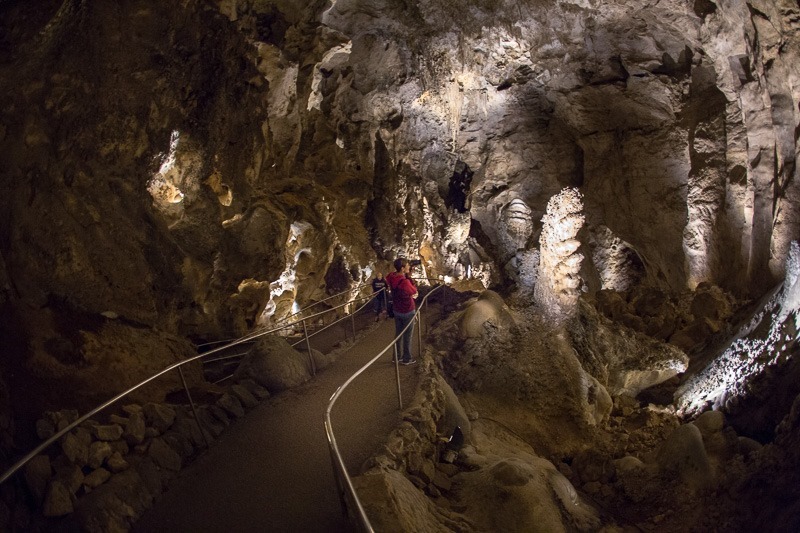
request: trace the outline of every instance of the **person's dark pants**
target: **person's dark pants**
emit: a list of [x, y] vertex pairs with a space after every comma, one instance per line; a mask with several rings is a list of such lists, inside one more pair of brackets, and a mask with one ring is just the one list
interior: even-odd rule
[[381, 311], [385, 309], [385, 296], [383, 292], [381, 292], [374, 298], [374, 306], [375, 314], [380, 316]]
[[396, 346], [396, 353], [401, 355], [402, 362], [408, 362], [412, 359], [411, 354], [411, 347], [413, 328], [413, 322], [415, 311], [411, 311], [406, 313], [399, 313], [395, 311], [395, 335], [398, 336], [407, 325], [411, 324], [397, 341]]

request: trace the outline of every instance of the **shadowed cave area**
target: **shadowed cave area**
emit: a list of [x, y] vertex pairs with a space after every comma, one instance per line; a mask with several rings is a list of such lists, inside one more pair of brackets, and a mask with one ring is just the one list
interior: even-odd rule
[[[791, 0], [712, 1], [216, 0], [91, 2], [87, 0], [0, 1], [0, 441], [3, 470], [87, 411], [174, 363], [195, 356], [204, 344], [233, 339], [273, 326], [299, 310], [341, 292], [354, 296], [397, 258], [419, 259], [421, 286], [444, 284], [415, 371], [415, 399], [353, 479], [375, 531], [800, 531], [800, 193], [797, 164], [800, 129], [800, 6]], [[161, 494], [201, 453], [181, 379], [219, 431], [257, 403], [312, 379], [276, 336], [261, 340], [256, 351], [286, 356], [267, 370], [239, 367], [235, 383], [215, 383], [199, 364], [150, 384], [125, 399], [119, 410], [73, 429], [0, 487], [0, 529], [12, 531], [127, 531], [158, 502]], [[457, 426], [465, 441], [454, 450], [446, 447]], [[316, 352], [321, 371], [334, 360]]]

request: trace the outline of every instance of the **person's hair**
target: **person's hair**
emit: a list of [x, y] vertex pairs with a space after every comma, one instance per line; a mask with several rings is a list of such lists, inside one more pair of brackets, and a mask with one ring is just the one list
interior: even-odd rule
[[394, 262], [394, 266], [396, 270], [396, 271], [400, 271], [404, 266], [408, 264], [408, 260], [404, 258], [397, 258]]

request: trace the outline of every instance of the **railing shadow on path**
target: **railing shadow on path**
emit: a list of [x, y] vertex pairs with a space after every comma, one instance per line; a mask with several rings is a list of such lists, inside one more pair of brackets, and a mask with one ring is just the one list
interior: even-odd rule
[[[360, 335], [357, 342], [341, 350], [336, 363], [305, 384], [272, 397], [229, 429], [198, 465], [193, 465], [172, 484], [170, 490], [136, 525], [135, 531], [142, 533], [161, 531], [316, 531], [323, 532], [352, 531], [338, 500], [324, 431], [318, 422], [332, 393], [344, 380], [385, 347], [393, 342], [394, 324], [386, 321]], [[393, 383], [394, 371], [387, 356], [385, 363], [370, 370], [368, 386], [359, 390], [365, 394], [351, 409], [336, 414], [341, 427], [351, 429], [347, 459], [349, 468], [357, 469], [396, 426], [399, 419]], [[410, 394], [416, 386], [416, 373], [410, 367], [403, 380], [403, 393]], [[369, 318], [367, 324], [375, 325]]]
[[[392, 330], [388, 322], [375, 329], [382, 334], [362, 336], [362, 357], [349, 357], [350, 348], [336, 365], [341, 370], [329, 373], [326, 380], [315, 379], [308, 383], [305, 390], [290, 391], [267, 400], [277, 409], [256, 407], [247, 418], [258, 412], [267, 413], [254, 421], [255, 431], [249, 431], [242, 420], [220, 436], [218, 443], [198, 456], [173, 483], [182, 479], [187, 486], [217, 486], [216, 500], [188, 500], [189, 513], [200, 517], [200, 522], [190, 528], [186, 521], [157, 520], [149, 526], [145, 523], [133, 526], [140, 531], [249, 531], [285, 530], [289, 522], [291, 530], [347, 531], [352, 529], [341, 510], [359, 508], [360, 504], [342, 507], [347, 497], [357, 502], [354, 492], [348, 497], [342, 489], [350, 484], [347, 468], [356, 470], [376, 445], [382, 441], [399, 419], [400, 411], [391, 406], [392, 387], [387, 383], [393, 373], [396, 381], [398, 403], [402, 406], [402, 395], [413, 393], [414, 385], [408, 380], [401, 384], [399, 366], [390, 364], [370, 370], [379, 385], [359, 399], [362, 407], [354, 411], [355, 415], [335, 420], [353, 439], [342, 437], [349, 446], [364, 434], [367, 445], [353, 444], [344, 455], [337, 448], [331, 424], [331, 409], [336, 399], [354, 379], [390, 351], [396, 340], [390, 337]], [[256, 332], [169, 366], [90, 411], [56, 433], [18, 461], [0, 477], [0, 484], [10, 479], [28, 462], [82, 423], [120, 401], [145, 385], [174, 370], [178, 372], [201, 433], [206, 437], [182, 372], [182, 366], [224, 354], [284, 328], [302, 328], [307, 335], [295, 344], [308, 349], [310, 366], [314, 363], [309, 338], [349, 319], [354, 343], [356, 339], [355, 316], [368, 305], [375, 295], [369, 294], [322, 312], [313, 314], [269, 330]], [[328, 312], [339, 312], [348, 305], [350, 311], [311, 334], [306, 323]], [[300, 395], [319, 396], [318, 408], [310, 409], [308, 404], [286, 409], [291, 403], [290, 399]], [[265, 506], [276, 510], [272, 526], [263, 519]], [[265, 480], [264, 472], [277, 463], [286, 467]], [[325, 411], [325, 441], [315, 414]], [[281, 460], [287, 451], [300, 460], [295, 465]], [[171, 486], [160, 498], [181, 492], [180, 488]], [[331, 392], [347, 375], [351, 377], [331, 397]], [[225, 508], [234, 509], [234, 518], [218, 511]], [[320, 501], [320, 490], [331, 496], [329, 502]], [[288, 494], [278, 489], [291, 484], [295, 489]], [[417, 349], [421, 351], [421, 327], [418, 326]], [[290, 523], [299, 516], [309, 518], [303, 523]], [[293, 432], [284, 429], [305, 427], [309, 431]], [[225, 448], [219, 445], [223, 441], [232, 441], [233, 447]], [[308, 513], [308, 507], [317, 507], [321, 513]], [[365, 304], [353, 311], [353, 306], [365, 300]], [[371, 530], [362, 509], [363, 523]], [[423, 304], [436, 287], [424, 297]], [[364, 358], [373, 357], [363, 366]], [[244, 461], [231, 460], [244, 456]], [[416, 323], [421, 323], [417, 312]]]
[[348, 464], [339, 445], [334, 429], [332, 410], [350, 385], [358, 378], [363, 375], [376, 363], [387, 354], [394, 352], [395, 371], [397, 387], [397, 400], [400, 411], [403, 407], [403, 399], [399, 363], [396, 350], [397, 342], [406, 330], [416, 324], [418, 353], [422, 355], [422, 312], [428, 302], [428, 298], [445, 285], [440, 284], [435, 286], [423, 297], [413, 320], [387, 345], [371, 359], [347, 379], [334, 393], [329, 400], [325, 413], [324, 424], [333, 467], [337, 493], [339, 497], [343, 512], [354, 526], [363, 531], [373, 532], [374, 530], [353, 486], [352, 479], [348, 472]]
[[[93, 418], [109, 412], [113, 406], [118, 406], [123, 399], [128, 398], [135, 392], [163, 377], [173, 372], [178, 375], [195, 423], [207, 451], [211, 434], [203, 427], [183, 371], [185, 366], [201, 363], [205, 360], [228, 351], [240, 349], [248, 343], [252, 343], [262, 336], [276, 333], [287, 328], [301, 329], [307, 331], [306, 322], [316, 320], [322, 324], [326, 321], [320, 318], [331, 312], [340, 315], [334, 320], [329, 320], [325, 327], [309, 333], [309, 336], [317, 334], [326, 329], [349, 320], [351, 327], [355, 333], [354, 315], [366, 307], [373, 298], [373, 294], [354, 298], [354, 299], [326, 310], [287, 322], [271, 329], [257, 331], [171, 365], [143, 380], [67, 424], [62, 424], [61, 428], [11, 465], [0, 477], [0, 485], [5, 484], [5, 494], [10, 495], [17, 494], [16, 498], [27, 499], [28, 490], [24, 476], [20, 476], [31, 461], [42, 454], [58, 453], [58, 446], [67, 435], [78, 427], [88, 422], [95, 423]], [[313, 365], [310, 342], [305, 337], [299, 341], [309, 350], [309, 364]], [[203, 456], [202, 445], [195, 449], [196, 458]], [[365, 301], [360, 308], [356, 309], [357, 305]]]

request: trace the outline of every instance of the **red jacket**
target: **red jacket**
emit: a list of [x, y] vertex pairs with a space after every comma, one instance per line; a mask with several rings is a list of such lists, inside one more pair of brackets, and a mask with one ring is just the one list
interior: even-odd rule
[[412, 297], [418, 291], [413, 282], [400, 272], [392, 272], [385, 277], [388, 283], [392, 293], [393, 311], [396, 313], [407, 313], [415, 310], [415, 303]]

